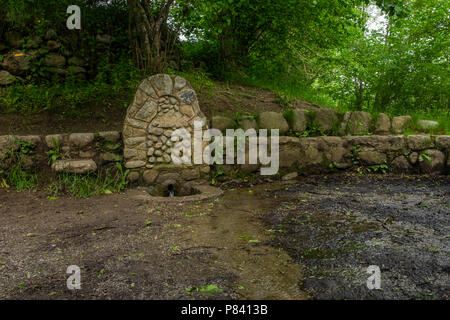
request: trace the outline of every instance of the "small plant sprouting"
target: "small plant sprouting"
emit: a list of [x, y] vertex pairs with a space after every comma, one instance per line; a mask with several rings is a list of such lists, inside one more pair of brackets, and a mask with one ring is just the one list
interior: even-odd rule
[[422, 162], [426, 160], [427, 161], [430, 163], [432, 162], [432, 158], [428, 155], [431, 153], [427, 150], [423, 152], [419, 155], [419, 162]]
[[226, 175], [225, 174], [225, 172], [223, 171], [220, 171], [216, 172], [216, 173], [212, 179], [211, 182], [212, 185], [215, 185], [217, 181], [215, 180], [220, 176]]
[[50, 150], [46, 152], [46, 153], [49, 158], [48, 165], [50, 165], [56, 161], [61, 158], [60, 146], [59, 145], [58, 141], [54, 138], [52, 138], [52, 142], [53, 148]]

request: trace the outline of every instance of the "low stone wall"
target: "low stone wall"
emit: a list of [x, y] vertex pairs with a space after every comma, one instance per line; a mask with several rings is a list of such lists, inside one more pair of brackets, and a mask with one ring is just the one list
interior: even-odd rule
[[[444, 174], [450, 173], [450, 136], [431, 136], [423, 135], [391, 136], [326, 136], [303, 138], [281, 136], [279, 140], [280, 144], [280, 169], [278, 177], [291, 173], [303, 174], [331, 172], [359, 168], [373, 172]], [[47, 168], [55, 172], [87, 173], [96, 171], [100, 168], [113, 165], [117, 162], [123, 162], [123, 144], [121, 134], [115, 131], [110, 132], [59, 134], [44, 136], [0, 136], [0, 169], [7, 169], [11, 164], [11, 151], [20, 156], [24, 168], [43, 170]], [[168, 164], [156, 170], [147, 170], [150, 172], [130, 172], [130, 180], [150, 184], [169, 179], [188, 181], [208, 178], [210, 169], [206, 166], [195, 168], [188, 166], [175, 166]], [[258, 173], [259, 165], [224, 165], [217, 166], [222, 170], [249, 173]]]
[[95, 171], [102, 166], [106, 166], [115, 162], [122, 162], [123, 158], [123, 151], [121, 134], [115, 130], [110, 132], [58, 134], [43, 136], [34, 135], [28, 136], [0, 136], [0, 151], [1, 169], [7, 169], [11, 164], [11, 152], [14, 152], [20, 159], [25, 169], [41, 169], [48, 167], [57, 172], [85, 173]]
[[211, 128], [215, 128], [225, 132], [226, 129], [233, 129], [238, 127], [244, 130], [251, 128], [256, 129], [278, 129], [280, 135], [285, 135], [289, 132], [293, 135], [303, 136], [311, 134], [316, 136], [321, 135], [343, 136], [350, 135], [364, 135], [369, 134], [383, 135], [402, 134], [413, 127], [417, 130], [428, 133], [439, 126], [438, 122], [427, 120], [418, 120], [415, 124], [411, 116], [399, 116], [391, 118], [387, 115], [382, 113], [375, 117], [367, 112], [360, 111], [341, 113], [334, 109], [326, 108], [315, 108], [311, 107], [310, 109], [292, 110], [288, 110], [283, 113], [275, 112], [263, 112], [258, 115], [250, 116], [243, 116], [239, 119], [232, 118], [222, 115], [212, 117], [211, 122]]

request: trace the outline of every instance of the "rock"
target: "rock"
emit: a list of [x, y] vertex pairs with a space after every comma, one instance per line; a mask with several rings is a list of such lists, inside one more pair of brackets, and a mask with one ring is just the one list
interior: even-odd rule
[[445, 135], [447, 136], [438, 136], [436, 139], [436, 145], [439, 149], [444, 150], [450, 150], [450, 135]]
[[135, 182], [139, 180], [140, 176], [139, 172], [134, 171], [130, 172], [127, 176], [127, 180], [131, 182]]
[[145, 167], [146, 163], [144, 161], [138, 160], [136, 161], [129, 161], [125, 163], [125, 167], [129, 169], [134, 169], [138, 168]]
[[68, 72], [66, 72], [68, 71], [62, 68], [52, 67], [50, 67], [46, 70], [50, 73], [62, 76], [66, 76]]
[[226, 129], [233, 129], [235, 126], [235, 124], [233, 120], [227, 117], [221, 116], [214, 116], [211, 121], [211, 128], [220, 130], [221, 132], [225, 132]]
[[78, 57], [72, 57], [68, 59], [68, 64], [71, 65], [82, 67], [83, 67], [87, 66], [87, 62], [83, 59]]
[[[260, 129], [265, 129], [269, 130], [274, 129], [278, 129], [280, 135], [283, 135], [287, 133], [289, 129], [289, 125], [284, 117], [281, 113], [273, 112], [264, 112], [262, 113], [261, 113], [258, 119], [258, 125]], [[270, 132], [268, 132], [269, 137], [270, 136]]]
[[287, 181], [296, 179], [298, 177], [298, 173], [297, 172], [294, 172], [287, 174], [284, 176], [282, 178], [283, 181]]
[[50, 53], [49, 56], [44, 59], [45, 66], [46, 65], [50, 67], [60, 68], [64, 67], [66, 63], [66, 59], [65, 57], [55, 53]]
[[332, 131], [338, 123], [338, 113], [336, 110], [327, 108], [322, 108], [315, 110], [311, 111], [313, 123], [315, 123], [319, 126], [320, 132], [325, 133], [331, 133]]
[[192, 168], [194, 169], [186, 169], [181, 172], [181, 178], [186, 181], [190, 181], [195, 180], [200, 178], [200, 173], [198, 169], [196, 168]]
[[69, 66], [67, 70], [68, 73], [71, 74], [77, 75], [80, 74], [85, 74], [86, 72], [86, 71], [83, 67], [75, 66]]
[[399, 117], [394, 117], [392, 120], [392, 131], [396, 134], [401, 134], [405, 132], [411, 126], [413, 121], [411, 116], [397, 116]]
[[385, 113], [380, 113], [377, 118], [375, 126], [375, 134], [380, 135], [386, 135], [390, 133], [391, 127], [391, 121], [388, 115], [384, 114]]
[[102, 153], [100, 156], [103, 162], [119, 162], [123, 160], [123, 156], [114, 153], [108, 152], [106, 153]]
[[347, 112], [344, 117], [341, 127], [341, 131], [343, 134], [356, 135], [366, 134], [370, 131], [371, 117], [370, 113], [359, 111], [354, 112]]
[[419, 164], [420, 168], [423, 173], [435, 174], [439, 174], [443, 172], [445, 161], [445, 156], [443, 152], [436, 150], [427, 150], [422, 153], [431, 159], [431, 161], [427, 160], [426, 158], [421, 161], [420, 160], [420, 156], [419, 159]]
[[190, 89], [182, 91], [179, 93], [178, 94], [179, 98], [185, 103], [190, 105], [193, 104], [194, 100], [196, 99], [196, 95], [194, 91]]
[[9, 71], [1, 70], [0, 73], [0, 85], [9, 85], [17, 81], [16, 77], [15, 77], [8, 72]]
[[24, 74], [29, 70], [31, 61], [35, 58], [31, 55], [20, 51], [16, 51], [5, 55], [2, 63], [2, 67], [13, 75], [19, 76]]
[[21, 47], [22, 45], [22, 38], [20, 34], [18, 32], [14, 31], [10, 31], [5, 33], [5, 39], [7, 43], [9, 46], [14, 48]]
[[187, 83], [185, 79], [181, 77], [177, 76], [174, 81], [174, 86], [175, 90], [179, 90], [183, 89], [186, 85]]
[[54, 40], [57, 36], [57, 34], [55, 30], [53, 29], [48, 29], [45, 35], [45, 39], [48, 40]]
[[84, 147], [94, 141], [94, 134], [92, 133], [74, 133], [69, 135], [69, 142], [74, 145], [78, 147]]
[[125, 145], [132, 147], [145, 142], [145, 137], [135, 137], [133, 138], [129, 138], [125, 140]]
[[161, 185], [167, 186], [171, 184], [175, 185], [177, 181], [180, 181], [180, 175], [177, 173], [163, 173], [158, 176], [157, 181], [158, 184], [163, 184]]
[[403, 156], [399, 156], [396, 158], [391, 162], [390, 169], [394, 172], [401, 173], [405, 173], [410, 171], [411, 170], [411, 166], [405, 156], [401, 155]]
[[[47, 145], [48, 148], [52, 149], [61, 145], [63, 141], [64, 136], [61, 134], [56, 134], [54, 135], [48, 135], [45, 137], [45, 141]], [[56, 142], [56, 146], [54, 145]]]
[[375, 151], [361, 151], [359, 155], [360, 160], [365, 164], [368, 165], [377, 165], [386, 163], [387, 158], [385, 154], [381, 152]]
[[240, 120], [240, 128], [244, 130], [242, 131], [246, 131], [249, 129], [253, 129], [257, 130], [258, 128], [257, 122], [255, 119], [251, 119], [245, 118]]
[[53, 51], [58, 50], [61, 46], [61, 44], [53, 40], [49, 40], [47, 43], [47, 48], [49, 51]]
[[427, 120], [418, 120], [417, 123], [417, 127], [422, 130], [426, 130], [435, 129], [439, 126], [439, 123], [435, 121]]
[[292, 123], [290, 123], [290, 125], [291, 129], [295, 132], [300, 132], [300, 133], [305, 131], [307, 126], [307, 119], [306, 114], [304, 110], [294, 110], [293, 112], [293, 116]]
[[100, 137], [106, 140], [112, 141], [115, 142], [119, 140], [120, 138], [120, 133], [117, 131], [107, 131], [105, 132], [100, 132], [98, 133]]
[[99, 33], [96, 37], [96, 40], [101, 43], [106, 44], [107, 44], [111, 43], [112, 39], [113, 38], [109, 35], [105, 34], [101, 35]]
[[405, 151], [406, 147], [405, 140], [403, 136], [349, 136], [343, 138], [349, 145], [353, 146], [360, 145], [362, 150], [365, 149], [374, 149], [380, 152], [392, 152]]
[[416, 165], [418, 163], [419, 155], [417, 152], [414, 152], [409, 155], [409, 160], [412, 165]]
[[408, 147], [412, 150], [418, 151], [434, 147], [433, 141], [432, 140], [430, 136], [418, 135], [410, 135], [406, 137]]
[[52, 164], [52, 169], [56, 172], [61, 172], [74, 173], [81, 174], [96, 171], [97, 167], [96, 163], [92, 160], [58, 160]]
[[146, 170], [143, 174], [143, 178], [145, 183], [150, 185], [155, 183], [156, 180], [159, 174], [160, 173], [156, 170]]
[[124, 156], [126, 159], [130, 159], [136, 157], [137, 155], [137, 150], [133, 149], [131, 149], [125, 148], [124, 151]]

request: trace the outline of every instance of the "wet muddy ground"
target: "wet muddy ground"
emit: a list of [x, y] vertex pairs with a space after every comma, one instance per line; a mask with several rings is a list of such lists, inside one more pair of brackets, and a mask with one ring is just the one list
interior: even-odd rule
[[[125, 193], [82, 199], [66, 197], [50, 198], [42, 191], [26, 193], [0, 189], [0, 299], [331, 299], [430, 298], [447, 299], [449, 293], [450, 177], [339, 176], [303, 177], [296, 181], [272, 183], [228, 189], [221, 198], [190, 202], [146, 202], [138, 199], [142, 190], [129, 190]], [[66, 286], [68, 265], [78, 265], [81, 270], [81, 290], [69, 291]], [[369, 265], [378, 265], [381, 270], [381, 290], [369, 290], [365, 284], [369, 275], [365, 272]]]
[[[305, 267], [305, 276], [299, 285], [315, 299], [448, 299], [450, 292], [450, 179], [446, 177], [335, 176], [328, 177], [311, 177], [275, 194], [292, 200], [284, 202], [277, 210], [269, 212], [266, 216], [276, 234], [274, 243], [287, 250], [294, 259]], [[381, 272], [381, 290], [368, 290], [367, 283], [369, 275], [366, 268], [371, 265], [379, 266]]]

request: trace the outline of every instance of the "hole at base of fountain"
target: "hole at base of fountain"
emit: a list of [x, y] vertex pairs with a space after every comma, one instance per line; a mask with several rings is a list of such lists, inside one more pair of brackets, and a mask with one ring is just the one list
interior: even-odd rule
[[187, 184], [182, 185], [175, 183], [166, 183], [168, 184], [163, 184], [153, 187], [148, 190], [150, 195], [156, 197], [166, 197], [170, 198], [183, 197], [197, 195], [202, 192], [195, 187]]

